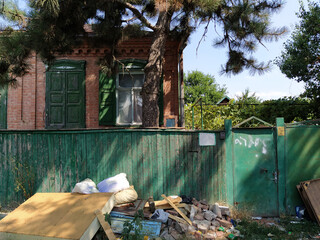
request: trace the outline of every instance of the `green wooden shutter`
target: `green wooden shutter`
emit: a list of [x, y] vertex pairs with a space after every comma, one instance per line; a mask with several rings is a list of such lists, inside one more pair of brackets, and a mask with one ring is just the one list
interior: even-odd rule
[[7, 127], [7, 87], [0, 87], [0, 129], [6, 129]]
[[47, 128], [57, 129], [64, 128], [66, 124], [65, 123], [65, 72], [49, 72], [47, 73], [46, 102], [47, 106], [46, 111], [46, 122]]
[[99, 124], [102, 125], [115, 125], [116, 121], [116, 103], [115, 84], [115, 78], [113, 77], [109, 77], [105, 74], [101, 72], [100, 71], [99, 82]]
[[66, 72], [66, 95], [65, 93], [66, 99], [66, 128], [85, 128], [85, 109], [84, 101], [85, 103], [84, 88], [84, 78], [83, 73], [79, 72]]

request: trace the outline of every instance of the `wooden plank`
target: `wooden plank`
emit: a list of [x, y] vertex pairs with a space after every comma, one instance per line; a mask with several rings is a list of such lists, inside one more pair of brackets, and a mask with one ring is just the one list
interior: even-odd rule
[[188, 222], [181, 218], [170, 214], [169, 215], [168, 217], [176, 221], [184, 224], [188, 224]]
[[98, 220], [103, 228], [109, 240], [116, 240], [116, 237], [112, 231], [111, 227], [108, 222], [106, 222], [102, 213], [101, 210], [97, 209], [95, 212], [96, 216], [97, 216]]
[[0, 234], [0, 240], [69, 240], [71, 239], [66, 239], [50, 237], [37, 236], [33, 235], [17, 234], [11, 233], [7, 233], [4, 235]]
[[316, 219], [310, 205], [310, 203], [307, 197], [305, 192], [304, 191], [302, 186], [300, 185], [296, 185], [296, 187], [301, 197], [301, 199], [302, 199], [308, 214], [310, 218], [314, 221], [316, 221]]
[[[103, 212], [109, 212], [112, 210], [114, 203], [114, 196], [110, 193], [98, 193], [86, 195], [82, 194], [62, 193], [37, 193], [12, 212], [5, 218], [0, 221], [0, 239], [8, 239], [8, 234], [22, 235], [34, 236], [34, 240], [39, 236], [46, 240], [55, 238], [58, 239], [91, 239], [99, 228], [99, 224], [94, 213], [95, 209], [99, 209]], [[82, 238], [84, 234], [87, 238]]]
[[136, 208], [136, 212], [140, 211], [138, 210], [143, 210], [145, 205], [146, 205], [147, 200], [141, 200], [137, 207]]
[[[169, 204], [165, 204], [167, 205], [161, 205], [155, 208], [158, 209], [162, 209], [167, 210], [165, 209], [170, 209], [174, 208]], [[185, 206], [188, 205], [184, 203], [180, 203], [178, 204], [174, 204], [179, 208], [185, 208], [189, 213], [190, 211], [188, 210], [190, 209]], [[149, 210], [149, 207], [145, 207], [145, 209]]]
[[[162, 205], [168, 206], [168, 202], [165, 200], [157, 200], [159, 201], [154, 201], [156, 209], [160, 208], [161, 210], [160, 206], [164, 206]], [[171, 202], [175, 204], [179, 204], [182, 200], [182, 198], [181, 197], [177, 197], [175, 198], [168, 196], [170, 197], [167, 197]], [[146, 203], [145, 207], [147, 208], [149, 207], [149, 203]]]
[[170, 199], [166, 197], [167, 196], [163, 194], [161, 195], [176, 211], [189, 223], [187, 224], [192, 225], [192, 223], [190, 219], [183, 213], [181, 212], [179, 208], [174, 205]]
[[320, 226], [320, 201], [319, 203], [320, 195], [320, 179], [313, 179], [315, 180], [306, 181], [302, 183], [302, 185], [304, 192], [305, 192], [310, 203], [311, 208], [313, 212], [319, 226]]

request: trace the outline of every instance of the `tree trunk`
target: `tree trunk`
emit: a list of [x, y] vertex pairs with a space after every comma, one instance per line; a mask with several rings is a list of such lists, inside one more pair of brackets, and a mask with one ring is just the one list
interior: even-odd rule
[[144, 70], [145, 74], [145, 81], [141, 92], [142, 96], [143, 103], [142, 110], [142, 127], [159, 127], [159, 109], [158, 102], [159, 96], [160, 82], [163, 71], [163, 67], [166, 42], [170, 28], [172, 13], [169, 11], [164, 11], [159, 14], [159, 17], [156, 26], [156, 30], [154, 30], [154, 34], [148, 57], [148, 62]]

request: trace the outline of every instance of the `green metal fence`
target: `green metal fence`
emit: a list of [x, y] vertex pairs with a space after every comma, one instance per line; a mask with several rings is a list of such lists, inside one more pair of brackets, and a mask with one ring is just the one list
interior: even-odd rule
[[[155, 199], [159, 199], [161, 194], [174, 195], [184, 194], [206, 199], [212, 201], [225, 200], [225, 148], [224, 141], [220, 140], [216, 132], [216, 146], [199, 146], [199, 132], [178, 131], [128, 130], [92, 130], [88, 131], [0, 131], [0, 202], [4, 205], [13, 201], [22, 202], [24, 194], [22, 190], [16, 191], [17, 185], [22, 182], [26, 186], [30, 185], [33, 190], [41, 192], [70, 192], [75, 183], [89, 177], [97, 183], [106, 178], [122, 172], [126, 173], [130, 183], [134, 185], [140, 197], [145, 198], [153, 195]], [[21, 177], [34, 177], [34, 181], [24, 181]]]

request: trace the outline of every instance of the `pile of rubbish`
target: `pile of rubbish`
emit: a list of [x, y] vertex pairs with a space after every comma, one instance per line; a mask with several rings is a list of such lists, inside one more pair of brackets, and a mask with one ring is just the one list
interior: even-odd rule
[[163, 200], [155, 201], [154, 202], [152, 197], [147, 200], [137, 200], [133, 203], [117, 207], [114, 207], [111, 213], [111, 227], [114, 232], [121, 234], [121, 229], [116, 229], [117, 222], [121, 219], [132, 219], [139, 210], [143, 210], [142, 233], [152, 239], [159, 237], [166, 240], [189, 239], [234, 239], [237, 237], [242, 237], [239, 231], [234, 228], [235, 223], [231, 216], [230, 209], [226, 206], [222, 206], [217, 203], [213, 204], [208, 204], [206, 200], [197, 201], [195, 198], [191, 199], [185, 196], [168, 196], [162, 195]]
[[[87, 179], [77, 184], [72, 191], [87, 194], [99, 192], [114, 192], [115, 200], [115, 205], [110, 214], [106, 216], [107, 223], [109, 221], [112, 232], [116, 238], [121, 238], [123, 233], [128, 231], [127, 227], [131, 225], [130, 234], [139, 234], [148, 239], [159, 239], [174, 240], [187, 238], [190, 239], [234, 239], [237, 237], [242, 237], [239, 231], [234, 228], [235, 223], [231, 216], [229, 207], [217, 204], [210, 204], [205, 200], [199, 200], [186, 196], [168, 196], [162, 195], [163, 200], [154, 201], [153, 197], [146, 199], [138, 199], [138, 195], [132, 185], [131, 187], [124, 172], [112, 177], [104, 180], [96, 186], [92, 180]], [[138, 213], [142, 215], [139, 222], [136, 221]]]
[[[162, 228], [160, 236], [162, 239], [175, 240], [184, 238], [193, 239], [233, 239], [241, 236], [239, 231], [234, 228], [235, 223], [231, 217], [230, 209], [226, 206], [222, 206], [217, 203], [213, 204], [209, 204], [206, 200], [197, 201], [194, 197], [191, 202], [183, 203], [189, 198], [182, 195], [182, 203], [177, 203], [178, 209], [167, 209], [163, 211], [170, 215], [166, 223]], [[186, 216], [181, 218], [181, 213]], [[180, 201], [181, 198], [177, 197]]]

